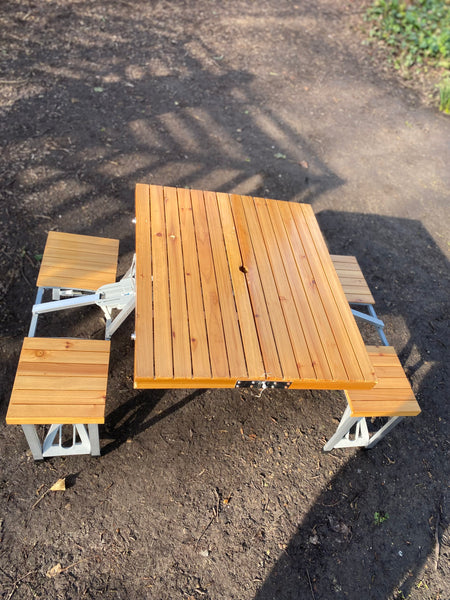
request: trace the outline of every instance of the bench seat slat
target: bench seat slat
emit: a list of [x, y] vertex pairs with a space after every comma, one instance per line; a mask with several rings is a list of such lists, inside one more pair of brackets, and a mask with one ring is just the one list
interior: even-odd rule
[[[413, 391], [394, 349], [390, 347], [380, 346], [382, 347], [370, 346], [367, 350], [378, 380], [377, 384], [371, 390], [349, 390], [345, 391], [352, 417], [368, 417], [415, 416], [421, 412]], [[380, 367], [378, 362], [382, 363]]]
[[112, 239], [50, 231], [47, 238], [37, 282], [38, 287], [90, 290], [95, 290], [103, 285], [115, 282], [118, 258], [119, 240]]
[[82, 404], [70, 405], [52, 404], [24, 405], [16, 404], [8, 409], [8, 424], [44, 424], [97, 424], [104, 423], [104, 405], [92, 404]]
[[375, 301], [355, 256], [351, 256], [331, 255], [332, 261], [348, 302], [351, 304], [375, 304]]
[[[23, 345], [6, 419], [7, 424], [92, 424], [104, 422], [105, 403], [109, 361], [110, 342], [102, 340], [70, 340], [46, 338], [25, 338]], [[55, 359], [55, 353], [59, 362], [49, 362]], [[87, 362], [92, 355], [92, 362]]]

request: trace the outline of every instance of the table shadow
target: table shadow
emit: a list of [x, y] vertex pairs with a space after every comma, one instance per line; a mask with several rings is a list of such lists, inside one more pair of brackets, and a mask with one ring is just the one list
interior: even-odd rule
[[116, 450], [124, 443], [140, 434], [167, 417], [178, 411], [204, 393], [205, 389], [199, 389], [194, 391], [179, 401], [156, 414], [152, 415], [152, 413], [164, 396], [167, 390], [148, 390], [140, 392], [136, 395], [116, 408], [107, 415], [105, 425], [101, 434], [102, 439], [107, 438], [112, 440], [102, 447], [102, 455], [105, 455]]
[[[374, 295], [378, 314], [385, 321], [387, 339], [395, 348], [410, 380], [422, 410], [419, 416], [405, 419], [372, 450], [350, 449], [333, 450], [339, 459], [348, 455], [348, 461], [330, 479], [303, 518], [253, 600], [291, 600], [304, 598], [327, 599], [331, 597], [353, 599], [407, 598], [419, 586], [426, 587], [435, 568], [444, 568], [445, 554], [439, 557], [439, 543], [447, 526], [450, 501], [447, 484], [450, 473], [445, 451], [448, 429], [449, 352], [448, 348], [449, 282], [448, 261], [422, 223], [415, 220], [326, 210], [317, 216], [331, 253], [356, 255]], [[362, 327], [363, 339], [368, 335], [371, 343], [379, 343], [368, 328]], [[387, 517], [383, 523], [377, 523], [375, 514], [385, 510]], [[328, 437], [334, 432], [335, 424], [330, 423]]]

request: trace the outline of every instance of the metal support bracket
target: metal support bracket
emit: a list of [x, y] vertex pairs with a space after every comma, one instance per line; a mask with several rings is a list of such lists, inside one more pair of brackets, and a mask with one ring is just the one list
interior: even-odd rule
[[235, 388], [251, 388], [259, 390], [270, 389], [288, 389], [292, 382], [276, 381], [260, 381], [242, 380], [238, 380], [236, 383]]
[[[102, 286], [94, 293], [85, 293], [81, 290], [66, 290], [55, 288], [38, 288], [35, 304], [32, 308], [32, 318], [29, 330], [28, 337], [34, 337], [36, 330], [38, 318], [40, 314], [63, 310], [96, 304], [101, 308], [105, 316], [106, 322], [105, 339], [110, 339], [113, 334], [135, 308], [135, 281], [136, 259], [134, 255], [131, 265], [120, 281]], [[42, 302], [43, 296], [46, 289], [52, 289], [52, 301]], [[113, 318], [112, 310], [119, 310], [118, 314]]]
[[355, 309], [351, 309], [353, 315], [372, 324], [376, 327], [378, 334], [384, 346], [388, 346], [389, 344], [385, 335], [384, 330], [384, 322], [377, 317], [375, 310], [371, 304], [362, 304], [357, 306], [362, 306], [367, 308], [370, 314], [359, 311]]
[[89, 424], [87, 427], [83, 424], [76, 424], [72, 425], [72, 445], [68, 446], [63, 445], [62, 434], [63, 424], [51, 424], [42, 444], [37, 433], [36, 425], [21, 425], [33, 456], [34, 460], [41, 460], [47, 457], [77, 455], [90, 454], [94, 456], [100, 455], [98, 424]]
[[[329, 451], [335, 448], [358, 447], [363, 447], [370, 449], [374, 447], [403, 417], [399, 416], [392, 417], [377, 431], [371, 435], [368, 430], [366, 419], [363, 417], [352, 417], [348, 404], [335, 433], [325, 445], [323, 448], [324, 451]], [[355, 427], [354, 434], [350, 433], [353, 427]]]

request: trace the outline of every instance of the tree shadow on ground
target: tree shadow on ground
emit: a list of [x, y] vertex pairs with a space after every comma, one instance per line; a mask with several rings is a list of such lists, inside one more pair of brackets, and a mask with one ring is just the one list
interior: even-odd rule
[[[440, 540], [448, 522], [449, 497], [446, 485], [449, 475], [448, 460], [448, 364], [448, 262], [420, 222], [412, 220], [325, 210], [317, 216], [332, 253], [356, 255], [375, 297], [378, 315], [385, 321], [387, 338], [396, 349], [412, 383], [422, 411], [418, 417], [406, 419], [372, 450], [335, 450], [334, 453], [349, 453], [349, 459], [319, 495], [256, 596], [254, 600], [288, 600], [300, 598], [326, 599], [332, 597], [353, 599], [406, 598], [415, 586], [424, 587], [435, 568], [447, 569], [444, 552], [439, 563], [436, 557], [436, 540]], [[377, 523], [376, 513], [387, 516], [383, 523]], [[373, 333], [364, 328], [364, 337]], [[380, 343], [372, 336], [369, 343]]]

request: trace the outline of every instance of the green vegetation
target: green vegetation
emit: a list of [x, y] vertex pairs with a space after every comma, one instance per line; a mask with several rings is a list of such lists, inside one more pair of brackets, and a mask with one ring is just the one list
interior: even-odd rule
[[375, 525], [380, 525], [384, 522], [389, 519], [389, 514], [384, 512], [385, 511], [378, 511], [374, 513], [374, 521]]
[[444, 72], [443, 79], [439, 87], [441, 99], [441, 111], [450, 112], [450, 83], [447, 76], [450, 71], [450, 0], [375, 0], [367, 12], [367, 20], [372, 23], [370, 36], [381, 40], [390, 48], [394, 66], [401, 71], [404, 75], [408, 75], [413, 67], [418, 68], [434, 68]]
[[438, 87], [439, 87], [440, 97], [440, 110], [446, 114], [450, 114], [450, 78], [442, 80]]

